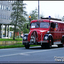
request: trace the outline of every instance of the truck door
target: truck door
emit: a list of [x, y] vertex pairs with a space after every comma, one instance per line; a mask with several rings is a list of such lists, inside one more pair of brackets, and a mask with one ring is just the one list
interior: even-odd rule
[[55, 28], [55, 32], [56, 38], [55, 36], [56, 40], [59, 40], [59, 33], [58, 24], [57, 22]]
[[52, 22], [51, 25], [51, 33], [53, 37], [53, 38], [55, 42], [58, 38], [57, 31], [57, 26], [58, 28], [57, 24]]
[[59, 23], [59, 28], [58, 33], [59, 41], [62, 37], [62, 25], [63, 24]]

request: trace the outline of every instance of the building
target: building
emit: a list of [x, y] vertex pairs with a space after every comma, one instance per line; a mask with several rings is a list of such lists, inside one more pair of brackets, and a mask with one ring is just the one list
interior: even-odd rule
[[[10, 31], [9, 26], [10, 28], [11, 17], [10, 17], [12, 10], [12, 5], [11, 4], [15, 2], [13, 1], [0, 1], [0, 38], [4, 38], [3, 35], [3, 26], [5, 29], [4, 28], [5, 33], [4, 31], [5, 35], [5, 38], [9, 38], [10, 36]], [[8, 32], [7, 30], [8, 27]]]

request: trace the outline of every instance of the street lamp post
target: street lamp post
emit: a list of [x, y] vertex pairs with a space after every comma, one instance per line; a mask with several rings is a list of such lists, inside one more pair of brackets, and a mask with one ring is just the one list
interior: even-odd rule
[[38, 1], [38, 20], [39, 18], [39, 0]]

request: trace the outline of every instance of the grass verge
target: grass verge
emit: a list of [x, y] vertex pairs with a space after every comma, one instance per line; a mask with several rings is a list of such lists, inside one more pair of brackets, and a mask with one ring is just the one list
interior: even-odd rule
[[7, 48], [15, 48], [20, 47], [24, 47], [24, 45], [8, 45], [4, 46], [0, 46], [0, 49]]
[[[20, 44], [18, 45], [10, 45], [0, 46], [0, 49], [11, 48], [15, 48], [24, 47], [24, 45]], [[40, 46], [38, 45], [30, 45], [31, 47], [34, 46]]]
[[22, 38], [16, 38], [15, 40], [11, 39], [4, 39], [0, 38], [0, 41], [22, 41]]

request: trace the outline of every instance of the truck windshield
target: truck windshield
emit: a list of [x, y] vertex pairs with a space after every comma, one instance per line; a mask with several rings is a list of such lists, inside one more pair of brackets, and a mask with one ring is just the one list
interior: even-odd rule
[[33, 22], [35, 23], [31, 23], [31, 28], [39, 28], [40, 23], [38, 22]]
[[47, 22], [41, 22], [40, 24], [40, 28], [49, 28], [49, 23]]
[[37, 22], [33, 22], [35, 23], [31, 23], [31, 28], [40, 28], [38, 27], [43, 28], [49, 28], [49, 23], [47, 22], [39, 22], [41, 23]]

